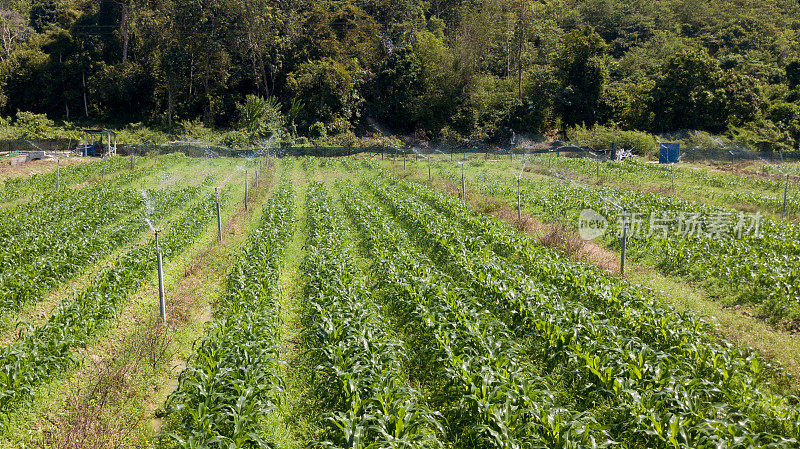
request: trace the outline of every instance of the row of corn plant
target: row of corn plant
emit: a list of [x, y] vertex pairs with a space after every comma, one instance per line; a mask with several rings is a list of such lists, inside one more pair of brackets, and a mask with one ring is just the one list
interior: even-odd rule
[[403, 369], [402, 344], [388, 334], [382, 317], [375, 312], [374, 299], [364, 284], [363, 273], [352, 263], [341, 239], [348, 231], [327, 190], [321, 184], [314, 184], [309, 191], [307, 202], [309, 211], [310, 233], [303, 269], [307, 283], [304, 289], [307, 311], [305, 340], [315, 364], [313, 383], [319, 408], [325, 411], [319, 436], [312, 441], [311, 446], [339, 448], [432, 448], [442, 446], [436, 435], [437, 420], [420, 401], [420, 392], [408, 386]]
[[[427, 206], [419, 197], [420, 186], [412, 186], [404, 194], [403, 189], [377, 185], [373, 186], [402, 219], [418, 230], [422, 244], [430, 248], [430, 254], [464, 279], [472, 279], [471, 288], [486, 300], [485, 304], [512, 326], [519, 335], [544, 334], [534, 347], [540, 352], [539, 357], [551, 367], [566, 365], [575, 375], [571, 381], [584, 407], [606, 400], [610, 401], [600, 421], [612, 426], [614, 438], [629, 445], [681, 444], [687, 447], [712, 444], [736, 445], [741, 440], [782, 447], [796, 443], [798, 412], [786, 399], [773, 396], [760, 386], [764, 372], [763, 362], [715, 341], [710, 328], [695, 317], [678, 314], [623, 283], [603, 276], [595, 270], [559, 259], [558, 252], [544, 258], [546, 252], [518, 239], [518, 249], [512, 258], [494, 258], [492, 251], [481, 251], [492, 239], [503, 240], [501, 229], [487, 227], [478, 232], [459, 225], [458, 217], [468, 216], [470, 212], [451, 199], [442, 197], [443, 204], [451, 204], [451, 219]], [[500, 238], [485, 230], [494, 229]]]
[[0, 274], [0, 310], [15, 311], [40, 298], [49, 290], [79, 273], [87, 266], [136, 238], [147, 228], [147, 220], [157, 222], [200, 192], [201, 188], [192, 187], [176, 191], [152, 190], [146, 195], [153, 200], [146, 210], [140, 194], [134, 191], [114, 189], [114, 194], [84, 197], [86, 208], [75, 212], [78, 218], [78, 223], [66, 223], [62, 226], [51, 226], [47, 229], [32, 228], [25, 238], [18, 237], [12, 247], [2, 253], [4, 269]]
[[[116, 315], [119, 305], [156, 271], [156, 248], [152, 242], [131, 248], [119, 257], [112, 266], [97, 274], [88, 287], [71, 300], [67, 300], [57, 307], [50, 319], [42, 325], [22, 331], [19, 339], [12, 344], [0, 350], [0, 412], [5, 416], [13, 412], [18, 405], [30, 402], [34, 397], [36, 387], [81, 362], [74, 350], [85, 345], [88, 338], [96, 334]], [[166, 261], [173, 258], [193, 242], [209, 225], [214, 212], [213, 202], [202, 200], [194, 203], [178, 219], [171, 223], [160, 244], [160, 249]]]
[[415, 359], [426, 367], [417, 369], [432, 392], [431, 402], [444, 418], [447, 439], [454, 447], [477, 448], [558, 447], [603, 447], [613, 443], [605, 429], [588, 414], [571, 412], [570, 397], [558, 385], [556, 376], [545, 376], [540, 365], [531, 363], [529, 349], [514, 337], [512, 329], [488, 312], [483, 298], [477, 296], [470, 288], [442, 272], [424, 255], [416, 251], [401, 229], [374, 200], [369, 201], [357, 190], [350, 188], [342, 195], [349, 214], [356, 222], [375, 261], [375, 275], [388, 291], [387, 297], [416, 354]]
[[195, 351], [180, 376], [178, 388], [168, 400], [166, 409], [170, 414], [172, 432], [166, 434], [164, 447], [201, 447], [239, 448], [270, 447], [258, 433], [259, 423], [279, 402], [282, 380], [280, 376], [278, 337], [278, 275], [284, 249], [294, 230], [294, 196], [290, 183], [285, 181], [264, 207], [262, 220], [250, 237], [246, 248], [236, 261], [227, 279], [226, 292], [215, 306], [215, 319], [204, 337], [195, 343]]
[[[31, 197], [38, 195], [45, 196], [55, 196], [57, 184], [62, 194], [69, 194], [77, 190], [96, 188], [101, 180], [104, 187], [116, 187], [123, 186], [150, 174], [155, 167], [150, 163], [144, 164], [138, 163], [133, 170], [129, 170], [129, 162], [126, 158], [112, 157], [105, 159], [98, 159], [92, 162], [61, 167], [57, 174], [55, 170], [45, 173], [32, 174], [26, 177], [9, 178], [2, 181], [2, 187], [0, 191], [0, 204]], [[159, 162], [160, 168], [165, 168], [172, 164], [178, 158], [172, 156], [162, 158]]]
[[[733, 207], [749, 206], [748, 210], [754, 207], [761, 211], [781, 214], [783, 209], [783, 197], [785, 180], [748, 176], [720, 171], [650, 163], [632, 159], [621, 161], [607, 161], [598, 166], [596, 159], [586, 158], [567, 158], [538, 155], [520, 159], [529, 163], [528, 168], [545, 174], [557, 170], [571, 178], [594, 182], [599, 171], [602, 181], [614, 184], [623, 183], [637, 186], [638, 190], [658, 186], [665, 191], [670, 191], [673, 177], [678, 187], [678, 195], [684, 193], [679, 190], [690, 185], [694, 188], [687, 193], [700, 198], [704, 201], [724, 204]], [[800, 197], [792, 192], [787, 199], [787, 213], [800, 213]], [[517, 161], [515, 165], [519, 166], [522, 162]]]
[[[26, 203], [0, 208], [0, 220], [5, 224], [0, 231], [0, 239], [3, 243], [0, 247], [7, 251], [9, 239], [16, 239], [11, 247], [17, 246], [28, 233], [42, 231], [50, 228], [61, 229], [79, 225], [88, 207], [114, 207], [114, 203], [136, 201], [141, 200], [141, 192], [131, 191], [121, 196], [121, 190], [131, 189], [131, 184], [143, 178], [174, 166], [178, 159], [170, 158], [163, 161], [157, 166], [150, 164], [137, 166], [136, 170], [123, 170], [110, 179], [91, 179], [85, 183], [86, 189], [64, 189], [58, 194], [49, 189], [38, 198]], [[31, 185], [35, 186], [39, 184], [35, 176], [18, 179], [23, 186]], [[76, 170], [89, 168], [96, 171], [97, 164], [85, 164], [69, 168]], [[15, 188], [7, 187], [2, 192], [16, 191]]]
[[[800, 319], [800, 239], [800, 226], [786, 221], [762, 218], [756, 230], [754, 218], [742, 216], [740, 212], [653, 193], [639, 192], [618, 188], [575, 184], [553, 179], [531, 179], [523, 176], [520, 184], [524, 210], [546, 221], [562, 223], [573, 228], [578, 223], [579, 213], [585, 209], [596, 210], [609, 221], [609, 229], [600, 241], [613, 249], [619, 249], [621, 212], [616, 205], [625, 206], [628, 216], [635, 213], [639, 217], [635, 222], [628, 221], [628, 257], [649, 261], [664, 273], [681, 275], [704, 283], [712, 292], [720, 294], [735, 302], [754, 305], [773, 320]], [[472, 181], [472, 187], [484, 194], [512, 201], [515, 208], [517, 200], [517, 174], [485, 167]], [[695, 232], [699, 225], [684, 224], [683, 229], [676, 225], [682, 213], [687, 221], [700, 216], [709, 222], [703, 226], [704, 232]], [[657, 226], [651, 227], [651, 216], [657, 221], [671, 218], [672, 225], [666, 232]], [[460, 182], [460, 172], [449, 166], [447, 174]]]

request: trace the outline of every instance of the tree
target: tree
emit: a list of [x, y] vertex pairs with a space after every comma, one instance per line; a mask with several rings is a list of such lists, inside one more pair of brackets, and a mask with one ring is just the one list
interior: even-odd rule
[[306, 127], [318, 121], [328, 124], [332, 123], [340, 119], [351, 120], [359, 117], [362, 100], [357, 90], [357, 81], [354, 77], [352, 72], [342, 64], [330, 58], [325, 58], [309, 62], [300, 65], [297, 70], [289, 74], [287, 81], [287, 87], [292, 96], [303, 100], [309, 107], [305, 108], [299, 115], [301, 121], [300, 125]]
[[3, 52], [0, 56], [0, 61], [4, 61], [10, 57], [17, 46], [26, 40], [33, 30], [28, 25], [24, 17], [18, 11], [7, 9], [0, 9], [0, 37], [2, 40], [2, 48]]
[[567, 34], [564, 39], [564, 47], [556, 62], [562, 84], [562, 90], [558, 100], [558, 104], [562, 117], [563, 123], [568, 126], [579, 124], [593, 125], [596, 120], [599, 104], [608, 76], [608, 72], [605, 53], [606, 45], [602, 37], [589, 27], [583, 27]]
[[787, 83], [790, 89], [793, 89], [800, 85], [800, 60], [796, 60], [789, 63], [785, 68]]
[[372, 86], [375, 91], [372, 103], [371, 109], [380, 121], [394, 130], [404, 132], [412, 130], [417, 119], [413, 106], [423, 93], [423, 71], [422, 62], [414, 51], [412, 46], [408, 45], [397, 50], [390, 55], [379, 70]]
[[690, 49], [674, 55], [665, 66], [651, 93], [650, 109], [654, 116], [653, 129], [660, 132], [688, 129], [720, 130], [726, 125], [720, 122], [713, 115], [714, 92], [720, 73], [715, 61], [704, 50]]

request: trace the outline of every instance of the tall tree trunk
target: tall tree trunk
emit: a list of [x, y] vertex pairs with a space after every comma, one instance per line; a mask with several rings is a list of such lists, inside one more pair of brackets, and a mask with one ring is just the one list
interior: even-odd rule
[[85, 116], [88, 118], [89, 117], [88, 110], [88, 104], [86, 88], [85, 72], [83, 71], [82, 70], [82, 75], [83, 95], [83, 99], [85, 112]]
[[123, 3], [121, 10], [121, 31], [123, 43], [122, 44], [122, 64], [126, 63], [128, 59], [129, 36], [128, 15], [128, 6]]
[[521, 31], [519, 47], [518, 48], [518, 53], [517, 57], [518, 61], [518, 100], [521, 100], [522, 94], [522, 55], [523, 49], [525, 32], [523, 27]]
[[62, 93], [63, 95], [66, 114], [66, 121], [69, 121], [70, 117], [70, 112], [67, 95], [65, 78], [64, 74], [63, 59], [63, 55], [59, 52], [59, 67], [61, 71], [62, 87]]
[[174, 107], [173, 102], [173, 81], [171, 75], [168, 82], [168, 124], [170, 127], [172, 126], [173, 108]]

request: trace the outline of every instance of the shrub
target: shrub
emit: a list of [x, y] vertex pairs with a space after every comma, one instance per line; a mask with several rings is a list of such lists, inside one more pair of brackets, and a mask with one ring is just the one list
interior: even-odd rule
[[280, 111], [280, 104], [274, 96], [267, 99], [253, 95], [248, 95], [243, 103], [237, 106], [239, 113], [239, 124], [241, 129], [253, 138], [268, 137], [279, 133], [286, 121], [284, 116]]
[[119, 143], [139, 144], [159, 144], [166, 143], [170, 140], [168, 135], [162, 132], [148, 128], [140, 123], [133, 123], [118, 131], [117, 139]]
[[35, 139], [52, 137], [53, 129], [55, 125], [53, 121], [48, 118], [45, 114], [38, 114], [30, 112], [18, 111], [16, 117], [15, 125], [18, 137], [25, 139]]
[[643, 156], [651, 156], [656, 154], [658, 144], [655, 136], [641, 131], [635, 131], [623, 130], [615, 126], [605, 126], [597, 125], [590, 127], [579, 125], [568, 130], [568, 136], [570, 140], [579, 145], [588, 146], [597, 149], [609, 149], [615, 142], [618, 148], [624, 148], [630, 150], [635, 154]]

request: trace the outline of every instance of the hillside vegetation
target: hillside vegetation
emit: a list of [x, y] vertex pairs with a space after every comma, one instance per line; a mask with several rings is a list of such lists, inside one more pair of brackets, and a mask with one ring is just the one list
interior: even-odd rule
[[51, 120], [118, 125], [135, 122], [169, 131], [182, 122], [201, 122], [208, 127], [242, 130], [248, 136], [312, 137], [363, 135], [378, 130], [446, 142], [463, 139], [507, 141], [513, 133], [536, 137], [582, 125], [602, 125], [661, 134], [694, 129], [723, 135], [760, 150], [797, 149], [800, 138], [800, 6], [796, 0], [559, 0], [537, 1], [505, 0], [356, 0], [334, 1], [282, 0], [10, 0], [0, 6], [0, 113], [13, 119], [20, 110], [47, 114]]

